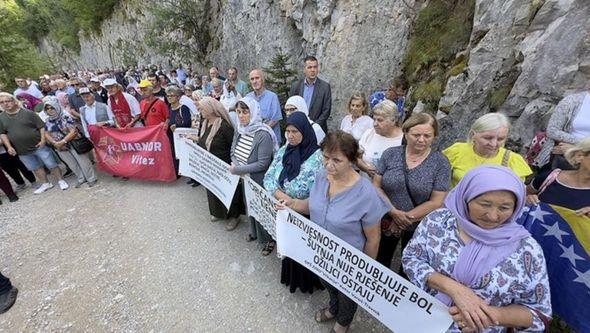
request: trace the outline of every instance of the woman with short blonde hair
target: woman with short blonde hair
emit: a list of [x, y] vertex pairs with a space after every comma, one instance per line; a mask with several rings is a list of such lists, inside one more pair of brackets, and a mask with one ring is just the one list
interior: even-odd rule
[[473, 124], [469, 132], [467, 142], [458, 142], [447, 148], [442, 152], [447, 156], [452, 167], [452, 186], [454, 187], [469, 170], [481, 165], [501, 165], [509, 168], [519, 176], [523, 181], [528, 176], [532, 174], [532, 171], [522, 156], [504, 148], [510, 129], [510, 123], [508, 119], [504, 114], [498, 113], [489, 113], [478, 118]]
[[399, 113], [397, 105], [393, 102], [388, 100], [384, 100], [375, 106], [373, 110], [373, 117], [378, 116], [384, 117], [385, 119], [390, 121], [397, 126], [401, 126], [402, 120]]
[[374, 107], [373, 112], [373, 128], [366, 130], [359, 140], [360, 147], [363, 152], [362, 161], [359, 161], [359, 167], [372, 177], [374, 174], [380, 159], [384, 151], [389, 148], [399, 146], [402, 144], [403, 135], [397, 106], [393, 101], [385, 100]]

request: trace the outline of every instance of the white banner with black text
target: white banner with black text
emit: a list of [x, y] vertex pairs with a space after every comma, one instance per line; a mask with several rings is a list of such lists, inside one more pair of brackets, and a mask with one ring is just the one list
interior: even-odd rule
[[338, 289], [361, 306], [395, 333], [412, 333], [416, 332], [437, 333], [446, 332], [453, 321], [446, 306], [430, 295], [360, 251], [299, 214], [289, 209], [278, 210], [276, 228], [278, 252], [298, 262]]
[[200, 183], [204, 186], [211, 192], [229, 209], [238, 185], [240, 177], [230, 173], [228, 164], [201, 147], [191, 140], [185, 139], [179, 140], [176, 152], [179, 157], [179, 173], [184, 176], [189, 177]]

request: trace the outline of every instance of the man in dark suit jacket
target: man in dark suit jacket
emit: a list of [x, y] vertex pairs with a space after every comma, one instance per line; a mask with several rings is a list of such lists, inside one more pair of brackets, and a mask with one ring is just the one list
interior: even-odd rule
[[291, 96], [298, 95], [303, 97], [309, 109], [309, 118], [320, 125], [327, 134], [327, 121], [330, 115], [332, 102], [331, 97], [331, 88], [328, 83], [318, 78], [319, 67], [318, 60], [313, 56], [307, 56], [304, 60], [304, 70], [305, 78], [296, 81], [292, 84], [289, 95]]

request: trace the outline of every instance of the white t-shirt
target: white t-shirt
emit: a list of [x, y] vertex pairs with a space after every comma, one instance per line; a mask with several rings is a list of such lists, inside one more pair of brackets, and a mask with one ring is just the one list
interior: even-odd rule
[[344, 117], [341, 123], [340, 129], [352, 135], [358, 141], [365, 132], [373, 127], [373, 119], [368, 116], [364, 115], [355, 120], [353, 123], [351, 114]]
[[43, 97], [43, 95], [39, 89], [38, 89], [32, 82], [26, 90], [19, 87], [14, 92], [14, 96], [16, 96], [21, 93], [27, 93], [31, 95], [40, 99], [44, 98]]
[[384, 151], [391, 147], [401, 146], [403, 135], [391, 138], [385, 137], [380, 135], [375, 132], [374, 128], [371, 128], [364, 133], [359, 141], [359, 145], [363, 152], [363, 160], [366, 162], [376, 166]]
[[576, 137], [576, 139], [580, 140], [586, 137], [590, 136], [590, 94], [586, 93], [584, 100], [581, 106], [579, 111], [576, 116], [572, 122], [571, 129], [571, 134]]

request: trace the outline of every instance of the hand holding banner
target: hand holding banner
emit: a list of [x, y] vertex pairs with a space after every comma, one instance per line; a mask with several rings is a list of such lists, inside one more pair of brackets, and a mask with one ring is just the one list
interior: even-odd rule
[[181, 160], [185, 155], [183, 150], [185, 147], [185, 142], [191, 138], [198, 138], [199, 130], [195, 128], [176, 128], [173, 133], [173, 137], [175, 149], [175, 158]]
[[211, 192], [229, 209], [237, 187], [239, 182], [239, 176], [229, 173], [229, 165], [206, 150], [199, 146], [191, 140], [182, 139], [182, 148], [176, 151], [181, 151], [180, 160], [179, 173], [184, 176], [190, 177], [203, 185]]
[[246, 177], [244, 181], [245, 192], [247, 211], [248, 215], [256, 219], [272, 237], [272, 238], [276, 240], [276, 222], [277, 210], [274, 205], [278, 202], [273, 197], [268, 194], [268, 192], [249, 177]]
[[411, 333], [416, 332], [439, 333], [446, 332], [453, 320], [448, 312], [448, 308], [436, 299], [385, 267], [373, 259], [299, 214], [289, 209], [278, 211], [276, 228], [278, 252], [298, 262], [341, 291], [396, 333]]

